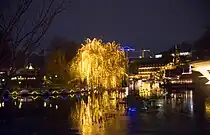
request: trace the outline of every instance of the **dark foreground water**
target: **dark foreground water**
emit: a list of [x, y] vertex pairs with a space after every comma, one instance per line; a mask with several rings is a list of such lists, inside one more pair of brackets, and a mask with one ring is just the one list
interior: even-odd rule
[[146, 113], [126, 112], [126, 106], [121, 104], [116, 106], [118, 100], [124, 97], [123, 93], [119, 94], [115, 93], [109, 94], [107, 92], [100, 96], [96, 95], [89, 96], [81, 95], [74, 95], [54, 97], [44, 98], [46, 97], [30, 97], [24, 98], [10, 97], [9, 99], [5, 99], [0, 105], [0, 135], [72, 135], [76, 134], [89, 135], [160, 135], [164, 134], [177, 135], [181, 135], [210, 134], [210, 120], [208, 119], [209, 113], [209, 103], [206, 104], [206, 115], [204, 121], [199, 121], [195, 119], [193, 112], [193, 107], [192, 92], [187, 92], [183, 94], [175, 94], [173, 98], [167, 100], [165, 99], [157, 99], [157, 105], [161, 107], [157, 111], [152, 110]]

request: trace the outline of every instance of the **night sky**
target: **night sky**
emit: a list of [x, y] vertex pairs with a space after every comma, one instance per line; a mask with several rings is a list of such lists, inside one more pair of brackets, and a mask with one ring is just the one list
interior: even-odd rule
[[94, 37], [101, 38], [106, 41], [110, 41], [114, 40], [123, 45], [128, 45], [137, 49], [146, 48], [155, 51], [161, 51], [168, 48], [174, 44], [184, 41], [192, 42], [201, 36], [206, 26], [210, 24], [210, 4], [209, 0], [73, 0], [71, 8], [57, 18], [49, 31], [50, 37], [56, 36], [62, 36], [72, 40], [81, 42], [88, 37]]
[[106, 41], [111, 41], [115, 40], [123, 46], [127, 45], [140, 50], [141, 48], [150, 49], [156, 52], [165, 50], [175, 44], [185, 41], [192, 42], [200, 37], [204, 31], [206, 26], [210, 25], [210, 0], [72, 0], [71, 7], [66, 11], [58, 16], [54, 21], [48, 32], [47, 32], [44, 44], [49, 44], [53, 37], [58, 36], [66, 38], [72, 41], [82, 42], [88, 37], [93, 38], [91, 37], [101, 38]]

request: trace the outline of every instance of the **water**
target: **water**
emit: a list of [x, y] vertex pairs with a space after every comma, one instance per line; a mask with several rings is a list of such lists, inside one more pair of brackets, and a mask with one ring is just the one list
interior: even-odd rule
[[91, 96], [81, 95], [75, 95], [52, 97], [40, 97], [14, 98], [4, 99], [5, 101], [0, 104], [0, 118], [1, 122], [0, 127], [0, 135], [67, 135], [73, 134], [90, 135], [135, 135], [139, 134], [144, 135], [159, 135], [166, 134], [177, 135], [192, 134], [190, 135], [199, 134], [210, 134], [209, 130], [210, 128], [209, 121], [210, 115], [209, 111], [210, 105], [208, 101], [206, 104], [206, 112], [205, 121], [202, 123], [198, 123], [195, 118], [193, 112], [193, 107], [192, 92], [187, 92], [180, 94], [174, 94], [172, 99], [158, 99], [156, 104], [160, 107], [155, 111], [150, 111], [146, 113], [128, 112], [126, 110], [126, 106], [122, 104], [117, 105], [117, 101], [125, 96], [124, 93], [113, 93], [109, 94], [106, 92], [102, 95], [98, 95], [96, 94]]

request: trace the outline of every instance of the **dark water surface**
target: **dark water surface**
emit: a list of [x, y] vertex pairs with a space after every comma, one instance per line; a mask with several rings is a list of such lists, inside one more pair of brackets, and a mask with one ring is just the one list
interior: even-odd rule
[[182, 94], [174, 94], [173, 98], [169, 99], [158, 99], [157, 104], [160, 108], [156, 110], [150, 110], [148, 113], [126, 112], [126, 106], [122, 104], [117, 105], [117, 101], [126, 96], [122, 93], [118, 94], [116, 93], [108, 94], [106, 91], [102, 96], [94, 95], [90, 96], [80, 95], [75, 95], [52, 97], [47, 98], [41, 97], [14, 98], [5, 99], [0, 105], [0, 135], [72, 135], [76, 134], [89, 135], [160, 135], [164, 134], [177, 135], [183, 135], [187, 134], [192, 135], [199, 134], [201, 135], [206, 134], [210, 134], [209, 113], [209, 102], [206, 103], [206, 114], [203, 121], [196, 120], [193, 113], [193, 107], [192, 92], [186, 92]]

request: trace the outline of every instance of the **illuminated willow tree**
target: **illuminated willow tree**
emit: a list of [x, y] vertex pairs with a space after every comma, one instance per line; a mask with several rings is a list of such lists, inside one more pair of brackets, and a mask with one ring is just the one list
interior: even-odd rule
[[82, 48], [79, 49], [77, 54], [72, 63], [71, 66], [70, 70], [74, 72], [76, 78], [87, 84], [90, 88], [97, 87], [110, 88], [114, 88], [118, 87], [122, 85], [122, 81], [126, 73], [126, 69], [127, 59], [124, 52], [121, 48], [120, 45], [114, 42], [110, 43], [103, 43], [102, 40], [98, 40], [94, 38], [93, 40], [87, 39], [83, 45], [82, 43]]

